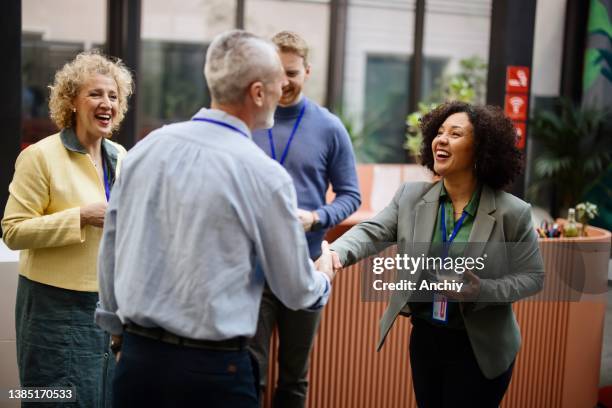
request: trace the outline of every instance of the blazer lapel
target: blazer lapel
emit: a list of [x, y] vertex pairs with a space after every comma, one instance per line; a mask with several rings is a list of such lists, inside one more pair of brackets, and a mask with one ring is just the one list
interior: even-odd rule
[[[415, 208], [414, 225], [412, 237], [412, 244], [411, 253], [415, 256], [419, 256], [422, 254], [428, 254], [433, 236], [433, 231], [439, 206], [439, 198], [443, 182], [439, 181], [424, 195], [419, 203]], [[417, 282], [421, 272], [421, 268], [409, 277], [403, 277]]]
[[486, 185], [483, 185], [481, 196], [476, 215], [468, 241], [470, 243], [465, 254], [467, 256], [475, 258], [480, 256], [484, 251], [486, 243], [488, 242], [496, 222], [495, 218], [491, 214], [496, 211], [495, 196], [494, 191]]

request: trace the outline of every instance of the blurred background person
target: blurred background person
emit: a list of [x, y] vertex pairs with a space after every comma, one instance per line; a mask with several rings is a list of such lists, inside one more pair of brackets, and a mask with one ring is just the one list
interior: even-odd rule
[[[398, 190], [390, 204], [372, 219], [358, 224], [332, 244], [332, 248], [344, 266], [352, 264], [393, 243], [398, 243], [398, 253], [421, 257], [421, 251], [411, 253], [421, 242], [431, 246], [449, 245], [453, 243], [507, 243], [518, 248], [513, 254], [514, 263], [511, 273], [501, 277], [479, 276], [469, 271], [465, 272], [465, 283], [460, 291], [437, 293], [429, 301], [417, 302], [411, 291], [394, 291], [380, 324], [379, 350], [398, 315], [411, 316], [410, 358], [414, 388], [418, 407], [498, 407], [508, 387], [521, 340], [511, 303], [541, 291], [544, 277], [544, 269], [535, 230], [531, 220], [530, 205], [501, 189], [510, 184], [521, 171], [522, 157], [515, 145], [516, 134], [512, 123], [499, 108], [474, 106], [461, 102], [450, 102], [441, 105], [423, 117], [421, 124], [423, 134], [422, 163], [442, 179], [434, 183], [406, 183]], [[407, 279], [417, 282], [425, 277], [425, 271], [418, 271], [414, 274], [400, 272], [397, 279]]]
[[131, 74], [121, 61], [114, 61], [96, 52], [83, 52], [56, 73], [49, 100], [50, 116], [60, 131], [26, 148], [18, 157], [2, 224], [4, 242], [9, 248], [20, 251], [19, 277], [15, 310], [17, 357], [21, 387], [74, 386], [77, 397], [77, 406], [84, 407], [110, 406], [109, 380], [115, 362], [109, 356], [109, 337], [93, 323], [93, 316], [98, 296], [96, 262], [108, 198], [119, 172], [119, 165], [126, 151], [123, 147], [109, 140], [113, 131], [117, 130], [126, 113], [133, 86]]
[[[310, 75], [309, 48], [304, 39], [294, 32], [284, 31], [273, 36], [272, 41], [277, 47], [287, 80], [278, 107], [274, 113], [274, 128], [253, 132], [253, 139], [258, 146], [286, 169], [296, 186], [298, 206], [298, 214], [305, 232], [311, 258], [316, 259], [320, 256], [323, 237], [328, 229], [338, 224], [355, 212], [360, 204], [360, 195], [356, 171], [355, 160], [349, 135], [340, 120], [326, 109], [304, 95], [303, 90]], [[259, 362], [262, 389], [266, 388], [270, 341], [274, 327], [278, 327], [279, 341], [279, 378], [274, 394], [274, 406], [279, 407], [301, 407], [305, 404], [308, 382], [307, 378], [309, 357], [320, 320], [320, 311], [291, 310], [285, 306], [266, 285], [260, 309], [257, 332], [250, 345]], [[330, 204], [326, 204], [326, 193], [330, 183], [336, 196]]]

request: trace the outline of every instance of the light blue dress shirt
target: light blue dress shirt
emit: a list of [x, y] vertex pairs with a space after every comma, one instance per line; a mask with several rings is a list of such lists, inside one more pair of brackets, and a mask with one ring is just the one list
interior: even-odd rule
[[321, 308], [327, 301], [331, 288], [327, 276], [316, 270], [308, 255], [308, 247], [301, 225], [296, 216], [297, 209], [295, 189], [287, 172], [253, 143], [248, 127], [240, 120], [221, 111], [202, 109], [193, 117], [213, 119], [237, 128], [240, 132], [210, 122], [192, 121], [169, 125], [155, 131], [129, 151], [123, 162], [120, 175], [113, 189], [106, 216], [98, 263], [100, 301], [95, 316], [96, 323], [111, 334], [120, 334], [128, 321], [146, 327], [160, 327], [177, 335], [194, 339], [219, 340], [240, 336], [251, 336], [255, 333], [264, 279], [279, 299], [291, 309]]

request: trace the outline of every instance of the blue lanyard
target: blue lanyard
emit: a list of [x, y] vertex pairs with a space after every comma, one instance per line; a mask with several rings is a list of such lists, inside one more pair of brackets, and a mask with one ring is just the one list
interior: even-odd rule
[[196, 121], [198, 121], [211, 123], [220, 126], [227, 128], [240, 134], [244, 136], [245, 137], [249, 138], [248, 134], [242, 130], [228, 123], [216, 120], [207, 118], [194, 118], [191, 120]]
[[447, 244], [447, 239], [449, 244], [453, 242], [466, 217], [467, 217], [468, 213], [464, 210], [460, 218], [457, 222], [450, 237], [447, 237], [446, 225], [445, 218], [445, 204], [443, 201], [441, 208], [441, 224], [443, 243]]
[[[294, 126], [279, 162], [282, 166], [286, 158], [289, 151], [290, 146], [298, 128], [304, 114], [307, 103], [304, 100], [304, 104], [300, 111], [299, 115], [294, 125]], [[268, 129], [268, 136], [270, 145], [271, 155], [274, 160], [277, 160], [274, 144], [272, 129]]]
[[110, 195], [110, 188], [111, 190], [110, 180], [108, 174], [108, 170], [103, 160], [103, 168], [104, 180], [105, 194], [107, 202], [109, 201]]

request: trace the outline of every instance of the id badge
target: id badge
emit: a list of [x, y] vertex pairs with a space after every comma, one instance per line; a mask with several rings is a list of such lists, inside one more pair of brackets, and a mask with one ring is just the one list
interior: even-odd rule
[[435, 321], [446, 323], [448, 322], [448, 318], [447, 311], [448, 301], [447, 297], [439, 294], [434, 294], [433, 302], [432, 317]]

